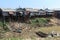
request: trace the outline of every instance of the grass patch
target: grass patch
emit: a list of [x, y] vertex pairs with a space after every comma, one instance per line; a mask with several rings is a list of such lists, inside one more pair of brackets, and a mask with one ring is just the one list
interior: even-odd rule
[[54, 26], [50, 27], [40, 27], [39, 30], [45, 33], [52, 33], [50, 32], [55, 31], [59, 33], [60, 33], [60, 26]]
[[[0, 27], [4, 26], [3, 25], [3, 22], [1, 20], [0, 22]], [[8, 22], [5, 22], [5, 24], [8, 24]]]
[[0, 27], [4, 26], [3, 25], [3, 24], [0, 20]]
[[49, 21], [49, 19], [47, 18], [34, 18], [36, 19], [31, 19], [31, 23], [33, 26], [38, 24], [38, 25], [42, 26], [48, 23]]
[[4, 39], [0, 39], [1, 40], [24, 40], [21, 38], [2, 38]]
[[10, 30], [8, 28], [5, 24], [8, 24], [8, 22], [5, 22], [4, 26], [3, 27], [3, 23], [4, 22], [0, 21], [0, 33], [4, 33]]

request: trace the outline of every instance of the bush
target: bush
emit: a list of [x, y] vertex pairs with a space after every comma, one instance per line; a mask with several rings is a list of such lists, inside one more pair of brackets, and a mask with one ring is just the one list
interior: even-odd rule
[[35, 25], [39, 26], [37, 25], [43, 26], [49, 22], [50, 20], [51, 19], [43, 18], [36, 18], [34, 19], [33, 20], [32, 18], [31, 23], [33, 26]]
[[6, 21], [3, 27], [3, 23], [4, 22], [0, 21], [0, 27], [5, 31], [9, 31], [8, 27], [5, 25], [9, 23], [7, 22]]

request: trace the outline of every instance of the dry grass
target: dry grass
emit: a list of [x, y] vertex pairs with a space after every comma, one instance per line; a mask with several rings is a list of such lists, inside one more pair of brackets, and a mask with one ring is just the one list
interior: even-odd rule
[[[31, 27], [28, 25], [27, 24], [23, 24], [22, 23], [20, 25], [22, 29], [22, 33], [11, 33], [11, 32], [5, 33], [5, 37], [6, 37], [5, 39], [2, 39], [2, 40], [23, 40], [23, 39], [25, 40], [24, 38], [26, 38], [27, 40], [31, 39], [30, 40], [34, 40], [37, 39], [37, 38], [41, 40], [60, 40], [60, 37], [47, 37], [47, 38], [40, 38], [40, 37], [38, 37], [38, 35], [35, 34], [35, 32], [38, 32], [38, 31], [44, 32], [44, 33], [51, 33], [52, 31], [56, 31], [56, 32], [60, 33], [60, 26], [50, 26], [50, 27], [37, 27], [37, 26], [36, 27]], [[11, 37], [15, 37], [15, 38], [10, 38], [10, 35]], [[42, 22], [43, 24], [44, 22], [42, 22], [42, 19], [40, 23]], [[16, 37], [21, 37], [21, 38], [16, 38]], [[45, 21], [44, 19], [43, 21]], [[29, 39], [27, 39], [28, 37]], [[7, 35], [7, 38], [6, 35]], [[40, 19], [39, 20], [40, 21]], [[34, 21], [35, 22], [35, 21]], [[32, 23], [33, 24], [33, 23]], [[35, 25], [35, 24], [34, 24]], [[7, 34], [8, 34], [8, 35]], [[8, 36], [9, 36], [9, 37]]]
[[[41, 31], [47, 33], [49, 33], [53, 31], [60, 32], [60, 26], [54, 26], [50, 27], [42, 27], [34, 29], [33, 31]], [[29, 40], [36, 40], [38, 38], [41, 40], [60, 40], [60, 37], [50, 37], [44, 38], [36, 37], [32, 36], [32, 38], [29, 38]], [[23, 38], [7, 38], [5, 39], [1, 39], [4, 40], [26, 40]], [[30, 32], [27, 34], [24, 33], [24, 35], [27, 35], [25, 37], [30, 35], [30, 37], [32, 33], [33, 36], [33, 34], [34, 33]], [[27, 39], [27, 40], [28, 40], [28, 39]]]
[[39, 28], [39, 30], [46, 33], [51, 33], [49, 32], [55, 31], [60, 33], [60, 26], [54, 26], [50, 27], [43, 27]]

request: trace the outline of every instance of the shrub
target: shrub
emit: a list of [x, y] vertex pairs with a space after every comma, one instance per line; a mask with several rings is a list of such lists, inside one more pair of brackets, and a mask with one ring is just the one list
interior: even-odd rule
[[5, 25], [8, 24], [8, 22], [2, 23], [4, 22], [0, 21], [0, 27], [5, 31], [9, 31], [8, 27]]
[[43, 26], [49, 22], [49, 19], [45, 18], [34, 18], [36, 19], [32, 19], [31, 22], [31, 23], [33, 26], [35, 25], [39, 26], [37, 25]]

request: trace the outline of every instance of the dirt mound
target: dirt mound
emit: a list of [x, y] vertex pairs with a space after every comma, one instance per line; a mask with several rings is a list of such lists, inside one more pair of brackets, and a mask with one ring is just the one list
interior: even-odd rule
[[57, 26], [60, 25], [60, 19], [54, 18], [50, 19], [51, 22], [50, 23], [56, 26], [57, 24]]

